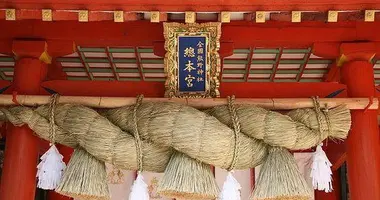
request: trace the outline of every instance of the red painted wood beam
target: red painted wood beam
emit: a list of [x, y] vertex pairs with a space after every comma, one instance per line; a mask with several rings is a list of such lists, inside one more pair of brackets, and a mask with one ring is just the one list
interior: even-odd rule
[[[19, 20], [42, 20], [42, 16], [41, 11], [40, 9], [33, 9], [35, 8], [28, 10], [24, 9], [20, 10], [16, 10], [16, 19]], [[52, 17], [54, 21], [69, 20], [78, 21], [78, 11], [70, 10], [72, 11], [66, 10], [53, 10], [52, 13]], [[93, 12], [89, 12], [89, 21], [113, 21], [114, 19], [114, 14], [115, 13], [107, 11], [109, 12], [91, 11]], [[133, 12], [125, 13], [124, 14], [124, 20], [127, 21], [131, 21], [140, 20], [142, 19], [141, 14]], [[5, 20], [5, 10], [0, 10], [0, 18], [1, 20]]]
[[[164, 97], [164, 82], [144, 82], [146, 81], [134, 82], [106, 81], [76, 81], [55, 80], [42, 83], [42, 86], [53, 90], [63, 95], [103, 96], [107, 96], [114, 97], [118, 96], [131, 97], [143, 94], [147, 97]], [[284, 98], [296, 98], [316, 96], [324, 97], [335, 91], [345, 88], [345, 85], [334, 83], [243, 83], [229, 83], [221, 83], [220, 90], [222, 98], [231, 95], [235, 95], [239, 98], [267, 98], [271, 97]], [[343, 91], [343, 96], [345, 95]]]
[[[380, 41], [380, 26], [380, 22], [367, 23], [361, 22], [340, 22], [336, 23], [308, 22], [298, 23], [269, 21], [264, 24], [258, 24], [253, 22], [241, 21], [237, 21], [222, 25], [222, 31], [221, 42], [233, 42], [234, 48], [245, 48], [253, 46], [268, 47], [277, 47], [284, 46], [296, 48], [303, 48], [312, 46], [315, 42], [335, 42], [364, 40], [369, 41]], [[163, 28], [161, 23], [151, 23], [148, 21], [131, 21], [123, 23], [116, 23], [109, 21], [82, 23], [75, 21], [60, 21], [49, 23], [36, 20], [4, 21], [0, 20], [0, 27], [7, 27], [7, 31], [0, 32], [0, 43], [5, 44], [14, 38], [43, 38], [47, 40], [54, 40], [73, 41], [80, 46], [92, 47], [107, 46], [153, 46], [154, 42], [164, 41], [163, 32]]]
[[63, 2], [59, 0], [8, 0], [0, 3], [0, 8], [6, 8], [10, 7], [14, 8], [31, 9], [44, 9], [47, 7], [54, 9], [84, 9], [84, 8], [92, 10], [109, 10], [122, 9], [130, 11], [150, 11], [154, 10], [161, 11], [183, 11], [187, 10], [198, 11], [242, 11], [265, 10], [296, 10], [325, 11], [330, 9], [339, 10], [359, 10], [365, 8], [380, 8], [380, 0], [347, 0], [343, 1], [337, 0], [316, 0], [311, 3], [311, 2], [299, 0], [279, 0], [275, 1], [261, 0], [231, 0], [227, 1], [223, 0], [181, 0], [183, 1], [173, 0], [160, 1], [152, 0], [115, 0], [111, 2], [108, 0], [80, 0]]

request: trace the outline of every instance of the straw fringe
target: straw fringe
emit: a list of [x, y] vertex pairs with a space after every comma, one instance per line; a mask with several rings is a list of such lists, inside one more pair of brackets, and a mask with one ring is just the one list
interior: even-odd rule
[[158, 187], [158, 193], [171, 198], [186, 199], [214, 199], [218, 196], [219, 190], [210, 166], [201, 162], [195, 160], [189, 157], [182, 153], [174, 152], [169, 162], [165, 171], [164, 175], [161, 180]]
[[98, 160], [82, 149], [75, 149], [75, 150], [67, 167], [60, 184], [55, 191], [61, 194], [75, 198], [83, 200], [110, 200], [110, 195], [107, 182], [106, 166], [104, 162]]
[[260, 174], [256, 183], [256, 186], [250, 199], [253, 200], [281, 200], [285, 199], [304, 200], [302, 199], [308, 200], [312, 197], [312, 190], [307, 184], [300, 172], [293, 156], [285, 149], [277, 147], [272, 147], [268, 155], [267, 159], [260, 170]]

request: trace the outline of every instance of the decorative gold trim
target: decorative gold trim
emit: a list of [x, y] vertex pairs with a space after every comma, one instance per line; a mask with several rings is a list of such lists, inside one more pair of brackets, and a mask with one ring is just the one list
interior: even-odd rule
[[220, 18], [220, 22], [225, 23], [230, 23], [230, 16], [231, 16], [230, 12], [221, 12], [219, 16]]
[[196, 13], [194, 12], [185, 12], [185, 23], [195, 23], [196, 19]]
[[328, 22], [337, 22], [338, 20], [338, 13], [339, 15], [338, 11], [328, 11]]
[[124, 22], [124, 11], [114, 11], [114, 22]]
[[151, 17], [150, 21], [153, 23], [159, 23], [160, 21], [160, 12], [158, 11], [152, 11], [151, 13]]
[[374, 22], [375, 20], [375, 18], [376, 10], [366, 10], [365, 13], [365, 22]]
[[302, 15], [301, 11], [292, 11], [292, 22], [299, 23], [297, 22], [301, 22], [301, 17]]
[[81, 22], [88, 22], [88, 10], [80, 10], [78, 14], [78, 21]]
[[336, 63], [338, 67], [342, 66], [347, 60], [347, 56], [343, 54], [338, 58], [337, 57]]
[[16, 20], [16, 10], [14, 9], [6, 9], [5, 14], [6, 15], [5, 18], [7, 20], [14, 20], [12, 21]]
[[256, 14], [256, 23], [265, 23], [266, 19], [266, 12], [264, 11], [257, 11]]
[[42, 9], [42, 21], [51, 21], [53, 20], [52, 15], [52, 10], [50, 9]]
[[45, 51], [40, 55], [39, 60], [47, 64], [51, 64], [52, 60], [52, 57], [49, 55], [47, 51]]
[[[200, 24], [196, 23], [187, 24], [177, 23], [164, 23], [165, 50], [167, 51], [164, 61], [165, 71], [167, 78], [165, 84], [166, 89], [165, 96], [168, 97], [195, 98], [216, 97], [220, 97], [219, 88], [220, 83], [219, 78], [221, 63], [218, 51], [220, 47], [221, 26], [221, 22], [212, 22], [210, 23], [204, 23]], [[206, 92], [194, 92], [180, 93], [178, 89], [178, 61], [177, 63], [178, 55], [177, 49], [178, 47], [178, 36], [207, 36], [206, 40], [208, 49], [207, 53], [206, 74], [208, 78], [208, 82], [206, 82]]]

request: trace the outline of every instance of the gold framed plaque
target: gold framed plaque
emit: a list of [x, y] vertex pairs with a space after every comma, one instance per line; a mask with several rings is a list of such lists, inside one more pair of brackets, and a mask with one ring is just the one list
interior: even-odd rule
[[196, 23], [187, 24], [175, 23], [164, 23], [164, 27], [165, 47], [166, 53], [164, 61], [166, 78], [167, 77], [165, 85], [166, 89], [165, 96], [170, 97], [195, 98], [216, 97], [220, 96], [219, 89], [220, 59], [218, 51], [220, 47], [221, 23], [217, 22], [210, 23], [204, 23], [200, 24]]

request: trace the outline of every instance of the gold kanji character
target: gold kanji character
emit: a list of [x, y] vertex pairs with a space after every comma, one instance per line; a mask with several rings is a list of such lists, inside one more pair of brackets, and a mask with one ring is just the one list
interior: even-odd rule
[[203, 63], [197, 63], [197, 67], [200, 68], [204, 67], [203, 66]]
[[198, 48], [197, 53], [198, 54], [203, 54], [204, 53], [204, 49], [202, 48]]
[[197, 48], [202, 48], [204, 45], [200, 40], [197, 45], [199, 47]]
[[198, 75], [203, 75], [204, 71], [202, 69], [198, 69], [197, 72]]
[[184, 57], [195, 57], [195, 53], [194, 48], [190, 47], [189, 47], [185, 49], [184, 52]]
[[202, 55], [198, 55], [197, 57], [197, 61], [200, 62], [204, 61], [203, 58], [203, 56]]
[[187, 86], [188, 88], [193, 87], [193, 83], [192, 83], [195, 78], [196, 77], [194, 77], [189, 74], [188, 74], [186, 78], [185, 79], [186, 83], [187, 81]]
[[203, 82], [203, 80], [204, 82], [203, 77], [197, 77], [197, 82]]
[[189, 59], [188, 62], [185, 66], [187, 67], [182, 71], [186, 71], [191, 72], [192, 70], [196, 70], [195, 69], [193, 66], [194, 62], [193, 64]]

